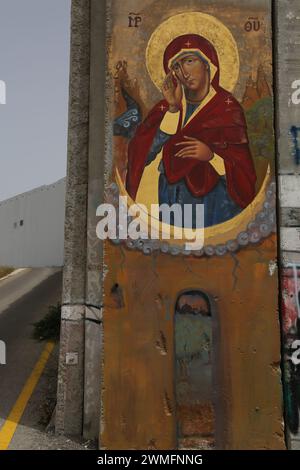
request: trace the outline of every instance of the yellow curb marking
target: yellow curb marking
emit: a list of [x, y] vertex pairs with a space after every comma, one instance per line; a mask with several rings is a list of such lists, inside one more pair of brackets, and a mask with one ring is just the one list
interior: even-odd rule
[[20, 394], [7, 419], [0, 430], [0, 450], [7, 450], [13, 437], [19, 422], [21, 419], [30, 398], [44, 370], [48, 360], [54, 348], [55, 344], [52, 342], [48, 342], [42, 352], [40, 357]]

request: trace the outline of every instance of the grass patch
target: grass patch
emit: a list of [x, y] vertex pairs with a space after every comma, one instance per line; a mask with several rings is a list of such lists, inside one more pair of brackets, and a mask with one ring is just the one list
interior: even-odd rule
[[33, 332], [33, 339], [40, 341], [55, 341], [55, 342], [59, 341], [60, 333], [61, 311], [61, 306], [62, 305], [58, 304], [55, 306], [52, 305], [48, 307], [48, 312], [43, 319], [33, 324], [34, 329]]
[[0, 267], [0, 280], [3, 276], [4, 277], [14, 271], [14, 269], [10, 267]]

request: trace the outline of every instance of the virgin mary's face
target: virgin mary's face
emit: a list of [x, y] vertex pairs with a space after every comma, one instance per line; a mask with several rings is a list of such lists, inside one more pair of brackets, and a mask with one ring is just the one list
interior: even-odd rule
[[185, 88], [195, 91], [201, 90], [202, 88], [206, 86], [208, 73], [208, 67], [196, 54], [188, 53], [186, 55], [182, 56], [175, 61], [172, 65], [172, 70], [175, 72], [176, 76]]

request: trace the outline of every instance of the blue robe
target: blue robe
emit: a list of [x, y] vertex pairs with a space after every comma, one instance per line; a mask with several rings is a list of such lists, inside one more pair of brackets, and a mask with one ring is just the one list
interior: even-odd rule
[[[165, 175], [163, 161], [159, 166], [160, 175], [159, 178], [159, 204], [168, 204], [169, 206], [175, 204], [180, 204], [184, 218], [184, 204], [190, 204], [194, 207], [197, 204], [204, 204], [204, 227], [208, 227], [214, 225], [219, 224], [234, 217], [243, 210], [232, 200], [228, 193], [226, 185], [226, 176], [221, 176], [215, 187], [206, 195], [202, 197], [196, 197], [192, 195], [186, 184], [184, 179], [174, 184], [169, 183]], [[160, 152], [163, 146], [171, 136], [165, 133], [159, 129], [156, 134], [149, 152], [146, 165], [150, 164]], [[198, 106], [188, 103], [186, 115], [184, 125]], [[201, 228], [196, 220], [196, 212], [194, 209], [191, 225], [192, 228]], [[174, 226], [174, 216], [171, 212], [171, 219], [170, 223]]]

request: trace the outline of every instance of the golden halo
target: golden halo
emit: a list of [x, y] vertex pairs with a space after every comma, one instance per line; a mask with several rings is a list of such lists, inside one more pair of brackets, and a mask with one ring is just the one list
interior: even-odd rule
[[203, 36], [212, 43], [216, 50], [218, 55], [220, 66], [220, 86], [231, 92], [234, 88], [238, 79], [240, 66], [238, 49], [235, 40], [227, 27], [213, 16], [199, 12], [189, 12], [176, 15], [169, 18], [158, 26], [151, 36], [146, 49], [146, 63], [148, 72], [153, 82], [160, 91], [165, 75], [163, 64], [163, 56], [166, 48], [171, 41], [177, 37], [186, 34], [197, 34]]

